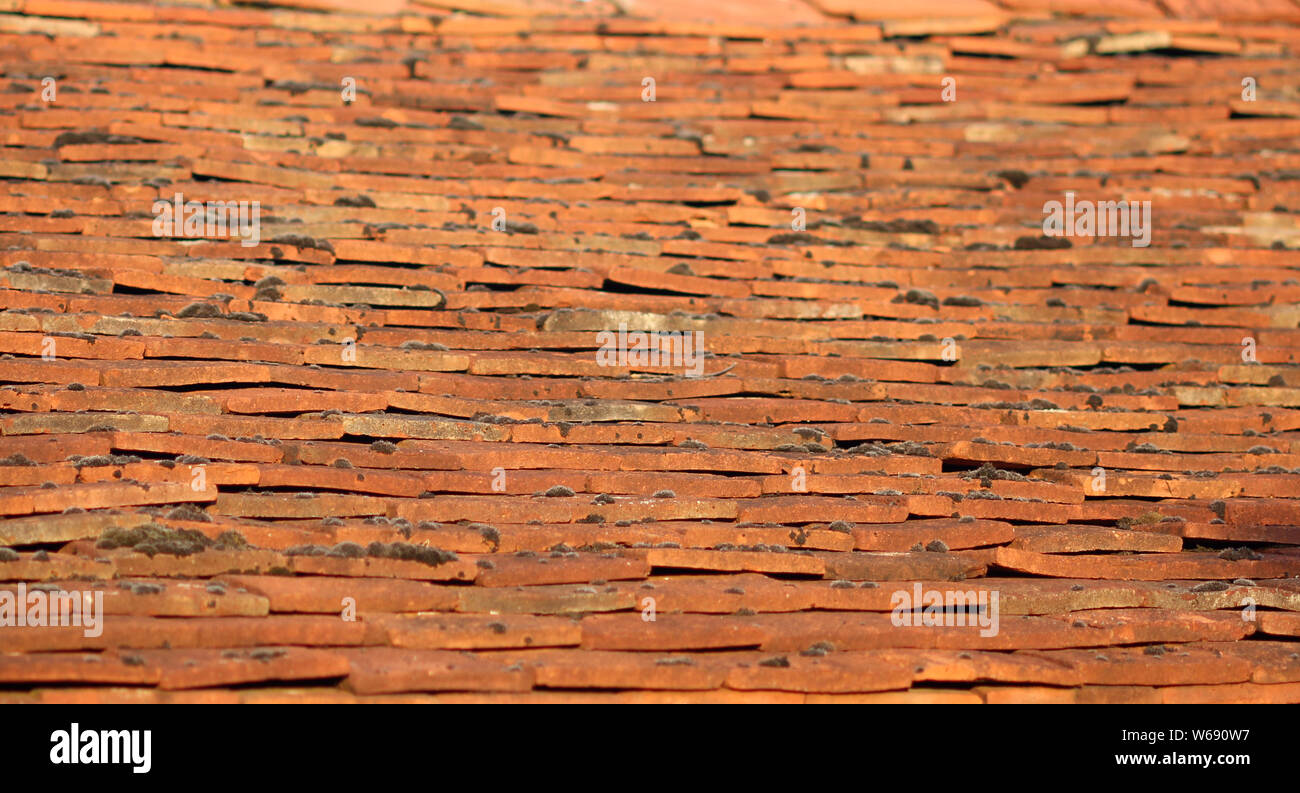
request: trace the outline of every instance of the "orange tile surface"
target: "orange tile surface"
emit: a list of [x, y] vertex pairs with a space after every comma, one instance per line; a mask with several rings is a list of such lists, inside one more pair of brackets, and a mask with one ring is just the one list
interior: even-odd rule
[[[0, 22], [0, 687], [36, 702], [574, 702], [1147, 703], [1300, 701], [1300, 8], [1293, 0], [942, 0], [908, 4], [843, 0], [689, 3], [676, 0], [278, 0], [258, 5], [10, 0]], [[1150, 202], [1148, 233], [1049, 235], [1043, 219], [1066, 196], [1071, 203]], [[55, 624], [31, 607], [76, 604], [97, 620]], [[650, 338], [679, 355], [637, 355]]]

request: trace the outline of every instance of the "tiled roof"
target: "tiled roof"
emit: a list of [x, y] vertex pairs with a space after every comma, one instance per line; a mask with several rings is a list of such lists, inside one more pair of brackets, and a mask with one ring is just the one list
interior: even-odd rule
[[[102, 633], [79, 626], [0, 627], [0, 701], [1220, 702], [1300, 700], [1300, 90], [1300, 6], [1292, 0], [712, 0], [277, 0], [260, 5], [0, 0], [0, 547], [0, 620], [6, 594], [102, 593]], [[1149, 236], [1048, 236], [1050, 203], [1150, 201]], [[178, 194], [228, 220], [213, 202], [260, 202], [256, 240], [157, 220]], [[958, 591], [997, 605], [995, 627], [903, 623], [895, 606]], [[620, 329], [706, 350], [693, 377], [688, 357], [641, 362]]]

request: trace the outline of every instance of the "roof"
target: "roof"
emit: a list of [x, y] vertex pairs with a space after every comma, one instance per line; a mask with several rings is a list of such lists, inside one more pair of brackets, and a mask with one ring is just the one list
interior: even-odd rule
[[[0, 547], [0, 620], [7, 593], [103, 605], [99, 634], [85, 625], [0, 627], [0, 701], [1238, 702], [1300, 700], [1300, 257], [1299, 5], [1289, 0], [922, 0], [905, 4], [842, 0], [418, 0], [277, 0], [261, 5], [2, 0], [0, 43]], [[1087, 206], [1110, 218], [1112, 236], [1052, 235], [1044, 219]], [[643, 354], [651, 340], [678, 357]]]

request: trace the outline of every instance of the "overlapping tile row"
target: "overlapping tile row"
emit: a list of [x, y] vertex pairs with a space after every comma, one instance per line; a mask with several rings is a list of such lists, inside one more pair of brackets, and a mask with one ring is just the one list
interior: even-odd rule
[[[100, 624], [0, 626], [0, 701], [285, 702], [1296, 702], [1300, 697], [1300, 10], [1295, 3], [968, 1], [885, 8], [860, 0], [729, 3], [428, 0], [367, 4], [307, 0], [247, 7], [48, 0], [0, 0], [0, 623], [11, 602], [100, 604]], [[1068, 200], [1150, 202], [1149, 236], [1049, 236], [1044, 215]], [[157, 219], [185, 202], [259, 202], [251, 229]], [[638, 357], [636, 343], [653, 337], [676, 344], [678, 359]], [[970, 600], [996, 621], [953, 623]]]

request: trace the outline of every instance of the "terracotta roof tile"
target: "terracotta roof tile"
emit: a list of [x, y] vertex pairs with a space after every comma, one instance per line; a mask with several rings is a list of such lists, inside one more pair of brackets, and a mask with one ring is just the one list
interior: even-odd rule
[[[276, 0], [257, 8], [61, 0], [14, 0], [0, 25], [0, 253], [0, 678], [4, 702], [1300, 702], [1300, 505], [1300, 315], [1296, 61], [1300, 7], [1287, 0], [943, 0], [900, 6], [854, 0], [591, 0]], [[1073, 202], [1150, 201], [1149, 234], [1048, 236], [1042, 218], [1068, 195]], [[5, 603], [21, 593], [102, 608], [102, 627], [9, 625]], [[255, 225], [203, 224], [227, 205], [257, 201]], [[177, 195], [204, 208], [190, 225], [154, 222]], [[946, 621], [925, 618], [934, 597], [952, 604]], [[661, 358], [636, 344], [668, 343]]]

